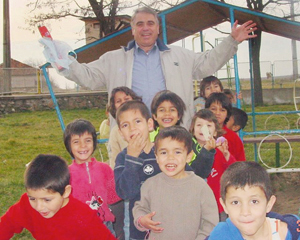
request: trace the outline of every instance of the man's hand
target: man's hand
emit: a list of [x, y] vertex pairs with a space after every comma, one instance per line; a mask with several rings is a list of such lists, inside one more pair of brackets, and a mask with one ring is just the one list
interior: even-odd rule
[[152, 212], [140, 218], [140, 220], [139, 220], [141, 225], [145, 228], [151, 230], [152, 232], [159, 233], [163, 231], [164, 229], [156, 226], [161, 224], [161, 222], [158, 222], [152, 221], [152, 218], [155, 214], [155, 212]]
[[254, 22], [251, 20], [250, 20], [239, 26], [238, 25], [238, 21], [235, 21], [233, 26], [232, 29], [231, 35], [236, 41], [241, 42], [247, 39], [252, 38], [256, 38], [254, 37], [258, 36], [253, 33], [256, 29], [257, 31], [256, 23], [252, 23]]

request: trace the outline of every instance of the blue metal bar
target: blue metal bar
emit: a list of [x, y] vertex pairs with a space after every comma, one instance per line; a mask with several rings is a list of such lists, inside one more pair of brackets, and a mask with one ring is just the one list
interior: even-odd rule
[[272, 111], [270, 112], [260, 112], [248, 113], [246, 114], [254, 116], [257, 115], [274, 115], [289, 114], [295, 114], [300, 113], [300, 111]]
[[167, 44], [167, 34], [166, 25], [165, 14], [161, 15], [162, 30], [163, 36], [163, 40], [164, 44]]
[[97, 139], [97, 143], [101, 144], [109, 142], [108, 141], [108, 139]]
[[200, 36], [200, 40], [201, 52], [205, 51], [204, 50], [204, 46], [203, 35], [203, 31], [201, 31], [199, 32]]
[[[254, 85], [253, 71], [252, 52], [252, 41], [250, 40], [248, 40], [249, 56], [249, 67], [251, 91], [251, 107], [252, 123], [252, 127], [253, 131], [256, 131], [256, 125], [255, 104]], [[258, 144], [254, 143], [254, 158], [257, 163], [258, 161], [258, 150], [257, 145]], [[245, 131], [241, 130], [242, 134], [243, 132], [242, 136], [244, 136], [244, 132]]]
[[[236, 93], [239, 93], [240, 91], [240, 83], [239, 78], [238, 67], [237, 54], [235, 54], [233, 58], [234, 62], [235, 81], [236, 91]], [[234, 12], [233, 8], [231, 8], [229, 9], [230, 13], [230, 17], [231, 27], [233, 27], [235, 21], [234, 18]], [[237, 106], [240, 110], [241, 106], [241, 102], [240, 99], [237, 98]]]
[[289, 130], [282, 130], [266, 131], [261, 131], [247, 132], [243, 132], [244, 136], [249, 135], [262, 135], [279, 134], [287, 134], [300, 133], [300, 129], [291, 129]]
[[159, 16], [161, 17], [162, 14], [166, 15], [175, 11], [184, 7], [192, 4], [199, 1], [200, 0], [189, 0], [191, 1], [186, 1], [180, 4], [169, 9], [167, 9], [160, 13]]
[[45, 76], [46, 81], [51, 97], [57, 114], [61, 127], [64, 133], [65, 127], [60, 110], [53, 91], [50, 80], [48, 74], [46, 70], [46, 66], [45, 65], [41, 67], [41, 68], [43, 72], [44, 78]]
[[[261, 12], [251, 10], [237, 6], [232, 5], [228, 4], [213, 0], [199, 0], [197, 1], [203, 2], [207, 2], [207, 3], [216, 5], [224, 7], [229, 7], [233, 9], [233, 10], [237, 10], [246, 13], [261, 17], [267, 18], [273, 20], [274, 20], [291, 24], [296, 26], [300, 26], [300, 22], [292, 21], [281, 18], [274, 16], [269, 15]], [[191, 1], [192, 3], [196, 1]], [[189, 2], [188, 0], [187, 3]]]

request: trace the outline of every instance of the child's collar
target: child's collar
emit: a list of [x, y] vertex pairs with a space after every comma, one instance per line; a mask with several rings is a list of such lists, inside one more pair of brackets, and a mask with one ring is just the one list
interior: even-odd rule
[[151, 151], [154, 145], [154, 143], [153, 143], [150, 141], [149, 141], [143, 150], [146, 154], [149, 154]]

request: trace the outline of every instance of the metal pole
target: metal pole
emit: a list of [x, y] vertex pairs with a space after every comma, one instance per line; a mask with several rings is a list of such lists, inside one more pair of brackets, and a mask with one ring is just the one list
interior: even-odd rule
[[3, 84], [1, 84], [3, 89], [0, 89], [3, 93], [6, 93], [11, 94], [11, 60], [10, 39], [10, 33], [9, 4], [9, 0], [3, 0], [3, 63], [4, 73]]
[[169, 43], [167, 41], [167, 35], [166, 22], [165, 15], [161, 15], [161, 22], [162, 26], [163, 40], [164, 44], [165, 44]]
[[[238, 67], [237, 54], [236, 54], [233, 56], [234, 64], [235, 79], [236, 93], [240, 93], [240, 83], [239, 78]], [[231, 26], [233, 26], [234, 22], [234, 12], [233, 8], [230, 8], [230, 18]], [[237, 107], [240, 108], [241, 108], [241, 103], [240, 99], [237, 98]]]
[[[297, 49], [296, 40], [292, 39], [291, 41], [292, 53], [292, 58], [293, 74], [293, 80], [296, 80], [298, 77], [298, 72], [297, 55]], [[294, 21], [295, 21], [294, 5], [294, 1], [293, 0], [291, 1], [290, 10], [291, 20]]]

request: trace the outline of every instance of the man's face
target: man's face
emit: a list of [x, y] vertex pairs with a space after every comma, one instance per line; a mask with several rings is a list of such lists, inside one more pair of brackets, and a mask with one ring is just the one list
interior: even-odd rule
[[148, 52], [152, 48], [155, 43], [159, 33], [159, 24], [156, 19], [155, 16], [149, 13], [137, 13], [134, 20], [132, 23], [132, 36], [133, 34], [135, 40], [141, 49], [142, 49], [146, 52]]

